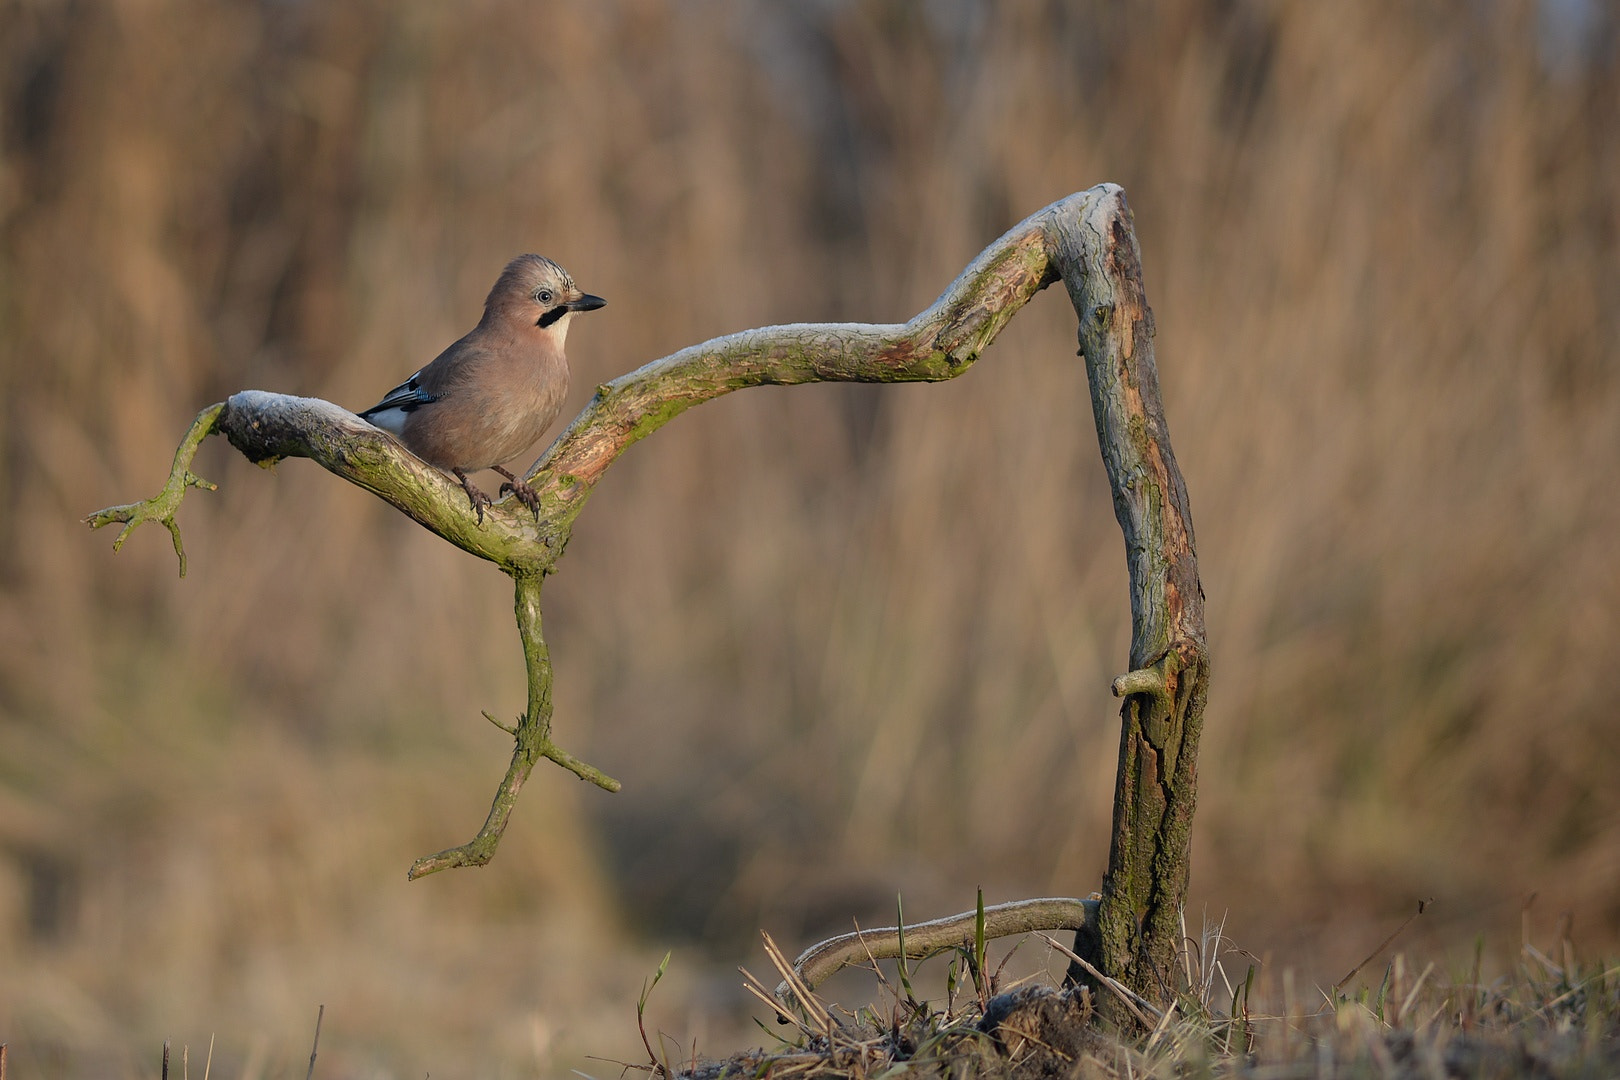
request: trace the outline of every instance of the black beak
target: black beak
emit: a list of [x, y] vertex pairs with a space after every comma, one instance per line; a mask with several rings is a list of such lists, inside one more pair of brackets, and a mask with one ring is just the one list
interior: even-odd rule
[[579, 299], [567, 302], [564, 306], [569, 310], [576, 312], [590, 311], [604, 307], [607, 301], [601, 297], [589, 294], [584, 294]]

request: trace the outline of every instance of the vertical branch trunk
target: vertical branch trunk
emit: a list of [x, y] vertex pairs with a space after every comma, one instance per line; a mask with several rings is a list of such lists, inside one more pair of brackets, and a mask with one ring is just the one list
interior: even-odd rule
[[589, 768], [556, 747], [550, 740], [552, 713], [552, 669], [541, 626], [541, 591], [544, 575], [538, 572], [514, 571], [515, 612], [528, 678], [527, 709], [515, 728], [506, 728], [514, 736], [514, 748], [508, 770], [497, 792], [484, 826], [470, 842], [417, 860], [408, 876], [413, 879], [451, 867], [484, 865], [493, 856], [522, 788], [540, 757], [549, 758], [585, 777], [616, 789], [617, 783], [599, 775], [587, 776], [579, 770]]
[[[1164, 417], [1153, 350], [1154, 321], [1144, 294], [1139, 250], [1123, 192], [1089, 204], [1080, 215], [1059, 217], [1054, 230], [1055, 257], [1080, 320], [1079, 343], [1086, 362], [1097, 432], [1127, 553], [1133, 621], [1129, 672], [1114, 682], [1114, 693], [1124, 699], [1110, 854], [1095, 933], [1081, 931], [1075, 951], [1146, 999], [1166, 1004], [1175, 994], [1174, 964], [1181, 942], [1180, 917], [1187, 889], [1191, 823], [1196, 801], [1196, 758], [1208, 677], [1201, 589], [1186, 487], [1172, 453]], [[1069, 978], [1082, 983], [1089, 979], [1076, 964]]]
[[[552, 715], [551, 695], [553, 674], [548, 649], [542, 634], [541, 589], [545, 575], [538, 573], [520, 573], [514, 575], [515, 594], [514, 607], [528, 675], [527, 708], [522, 727], [531, 729], [537, 747], [550, 739]], [[534, 755], [527, 761], [531, 767], [534, 762]], [[520, 729], [519, 744], [524, 743]]]

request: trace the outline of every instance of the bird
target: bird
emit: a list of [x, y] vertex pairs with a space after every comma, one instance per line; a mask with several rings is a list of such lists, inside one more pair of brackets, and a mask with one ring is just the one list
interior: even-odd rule
[[527, 253], [510, 261], [489, 292], [479, 324], [358, 416], [393, 435], [421, 460], [455, 475], [468, 495], [480, 525], [493, 500], [470, 480], [468, 474], [489, 468], [506, 478], [498, 494], [512, 493], [539, 518], [539, 499], [533, 488], [503, 465], [533, 444], [552, 426], [569, 388], [569, 369], [563, 347], [572, 315], [604, 307], [604, 298], [582, 292], [566, 270], [546, 257]]

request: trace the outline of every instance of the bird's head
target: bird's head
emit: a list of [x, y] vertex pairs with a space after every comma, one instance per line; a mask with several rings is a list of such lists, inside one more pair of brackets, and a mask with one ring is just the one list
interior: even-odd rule
[[485, 320], [495, 317], [518, 320], [544, 330], [551, 330], [559, 340], [565, 335], [571, 314], [601, 308], [606, 302], [603, 298], [582, 292], [565, 269], [548, 258], [526, 253], [509, 263], [498, 279], [486, 300]]

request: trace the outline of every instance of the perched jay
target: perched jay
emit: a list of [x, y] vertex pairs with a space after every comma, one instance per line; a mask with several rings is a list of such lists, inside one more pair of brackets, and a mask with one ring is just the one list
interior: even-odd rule
[[563, 349], [571, 315], [603, 307], [606, 300], [580, 291], [566, 270], [545, 257], [527, 253], [513, 260], [504, 270], [486, 298], [484, 313], [477, 326], [359, 416], [397, 436], [418, 458], [454, 474], [467, 492], [480, 523], [491, 498], [472, 483], [466, 474], [489, 467], [506, 478], [499, 493], [511, 492], [538, 516], [538, 497], [529, 484], [502, 466], [535, 443], [557, 417], [569, 386], [569, 371]]

